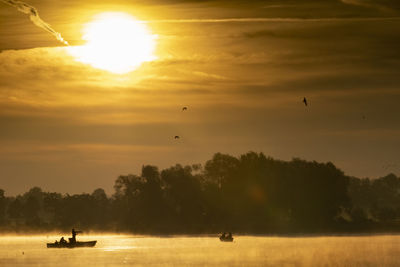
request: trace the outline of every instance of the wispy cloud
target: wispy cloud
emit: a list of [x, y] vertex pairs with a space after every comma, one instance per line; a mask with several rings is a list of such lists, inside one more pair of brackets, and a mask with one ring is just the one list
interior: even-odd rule
[[31, 21], [37, 26], [45, 30], [50, 33], [59, 41], [68, 46], [68, 42], [64, 40], [60, 33], [56, 31], [47, 23], [42, 20], [39, 16], [38, 12], [36, 8], [24, 2], [16, 0], [0, 0], [2, 2], [14, 7], [19, 11], [25, 14], [28, 14]]
[[[142, 21], [148, 23], [247, 23], [270, 22], [324, 22], [357, 21], [370, 21], [393, 20], [400, 20], [400, 17], [360, 17], [352, 18], [340, 17], [334, 18], [336, 17], [322, 18], [295, 18], [297, 17], [289, 18], [267, 18], [261, 17], [255, 18], [235, 18], [213, 19], [172, 19], [158, 20], [154, 20]], [[344, 2], [350, 1], [352, 2], [357, 0], [340, 0]]]
[[384, 11], [388, 12], [393, 10], [388, 7], [371, 1], [359, 0], [339, 0], [342, 2], [346, 4], [360, 6], [370, 8], [374, 8], [378, 9], [382, 11]]
[[[0, 141], [0, 159], [10, 161], [0, 169], [3, 176], [16, 177], [15, 171], [20, 169], [19, 184], [28, 184], [43, 178], [43, 184], [52, 183], [53, 176], [78, 179], [89, 176], [83, 171], [92, 168], [89, 175], [107, 181], [112, 177], [147, 162], [161, 166], [168, 166], [177, 162], [202, 162], [213, 152], [241, 153], [250, 149], [266, 151], [281, 158], [289, 158], [294, 155], [305, 155], [311, 158], [327, 157], [326, 151], [336, 151], [330, 160], [343, 160], [345, 169], [362, 176], [377, 173], [373, 166], [367, 171], [364, 165], [353, 167], [355, 157], [368, 161], [365, 148], [384, 154], [383, 159], [395, 157], [398, 145], [399, 121], [398, 104], [400, 97], [398, 91], [400, 66], [398, 44], [400, 18], [301, 19], [231, 18], [233, 19], [163, 20], [178, 24], [155, 25], [160, 37], [160, 59], [147, 64], [130, 75], [115, 76], [79, 63], [65, 53], [65, 48], [39, 48], [23, 50], [8, 50], [0, 53]], [[372, 16], [377, 10], [347, 6], [336, 0], [338, 7], [350, 10], [360, 10]], [[300, 101], [306, 95], [311, 107], [306, 110]], [[349, 151], [358, 143], [362, 152], [349, 155]], [[370, 130], [376, 129], [376, 138], [370, 139]], [[178, 142], [170, 137], [175, 135], [183, 137]], [[63, 166], [58, 169], [47, 170], [48, 166]], [[181, 112], [182, 106], [188, 106], [188, 112]], [[52, 173], [47, 178], [42, 173]], [[55, 162], [43, 164], [46, 160]], [[308, 148], [317, 147], [317, 151]]]

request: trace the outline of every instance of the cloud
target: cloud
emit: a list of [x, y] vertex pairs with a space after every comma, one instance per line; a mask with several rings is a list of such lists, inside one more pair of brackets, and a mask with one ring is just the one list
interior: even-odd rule
[[25, 14], [28, 14], [31, 21], [37, 26], [45, 30], [50, 33], [59, 41], [68, 46], [68, 42], [64, 40], [60, 33], [56, 31], [47, 23], [42, 20], [39, 16], [38, 12], [36, 8], [24, 2], [16, 0], [0, 0], [0, 1], [14, 7], [19, 11]]
[[393, 11], [392, 9], [387, 6], [380, 4], [377, 3], [373, 1], [363, 0], [339, 0], [342, 2], [346, 4], [352, 5], [378, 9], [382, 11], [388, 12]]
[[[345, 149], [357, 145], [378, 153], [384, 151], [389, 158], [397, 154], [399, 122], [398, 104], [400, 97], [397, 89], [400, 82], [400, 53], [398, 49], [400, 20], [387, 18], [361, 19], [336, 19], [293, 20], [281, 19], [260, 21], [254, 20], [177, 20], [175, 25], [161, 23], [155, 27], [160, 37], [160, 60], [149, 63], [129, 75], [115, 76], [76, 62], [65, 54], [64, 48], [41, 48], [3, 51], [0, 55], [0, 123], [3, 127], [0, 136], [2, 160], [10, 161], [1, 171], [10, 177], [16, 177], [15, 170], [22, 170], [18, 176], [36, 181], [43, 176], [23, 162], [36, 159], [57, 159], [54, 164], [42, 165], [42, 172], [54, 176], [67, 176], [63, 169], [47, 171], [48, 166], [67, 166], [71, 177], [92, 177], [107, 179], [147, 162], [163, 166], [188, 160], [192, 163], [201, 162], [214, 152], [241, 153], [250, 149], [261, 150], [280, 158], [290, 158], [294, 155], [319, 159], [330, 156], [329, 160], [342, 160], [347, 163], [345, 170], [371, 175], [360, 165], [359, 169], [352, 166], [355, 157], [365, 159], [368, 153], [355, 153], [350, 157]], [[116, 162], [120, 165], [94, 164], [87, 176], [83, 171], [93, 162]], [[347, 6], [336, 2], [341, 8], [379, 13], [375, 10]], [[310, 101], [310, 108], [306, 110], [300, 101], [305, 94]], [[374, 143], [370, 146], [368, 137], [370, 129], [376, 129]], [[169, 137], [174, 135], [183, 136], [179, 143]], [[181, 113], [182, 105], [189, 106], [188, 112]], [[347, 130], [355, 133], [350, 138], [345, 134]], [[325, 153], [333, 150], [336, 154], [332, 156]], [[391, 149], [383, 149], [382, 142]], [[363, 113], [368, 119], [361, 120]], [[379, 131], [384, 131], [380, 140]]]
[[[338, 17], [316, 18], [302, 18], [294, 17], [290, 18], [288, 17], [276, 18], [254, 17], [250, 17], [248, 18], [233, 18], [211, 19], [172, 19], [158, 20], [154, 20], [142, 21], [148, 23], [189, 23], [225, 23], [257, 23], [268, 22], [273, 23], [286, 22], [290, 23], [291, 22], [295, 23], [296, 22], [343, 22], [347, 21], [351, 22], [364, 21], [373, 21], [392, 20], [396, 18], [388, 17], [347, 17]], [[344, 1], [354, 1], [352, 0], [341, 0]]]

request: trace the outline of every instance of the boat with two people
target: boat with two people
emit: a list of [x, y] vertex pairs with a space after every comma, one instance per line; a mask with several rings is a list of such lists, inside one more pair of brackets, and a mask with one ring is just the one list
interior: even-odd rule
[[85, 247], [93, 247], [96, 245], [97, 241], [98, 240], [90, 241], [76, 241], [76, 235], [80, 233], [82, 233], [82, 231], [75, 231], [75, 229], [72, 229], [72, 236], [67, 243], [63, 236], [58, 242], [57, 240], [53, 243], [47, 243], [47, 248], [66, 248]]
[[225, 232], [219, 237], [220, 241], [225, 242], [233, 242], [233, 241], [234, 237], [233, 239], [232, 234], [230, 231], [227, 235]]

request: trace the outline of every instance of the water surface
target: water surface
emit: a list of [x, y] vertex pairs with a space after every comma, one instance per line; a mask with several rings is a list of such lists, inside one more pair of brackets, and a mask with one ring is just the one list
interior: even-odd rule
[[53, 249], [46, 249], [46, 242], [51, 242], [60, 237], [52, 236], [0, 236], [0, 266], [114, 266], [400, 266], [400, 236], [393, 235], [334, 237], [268, 237], [236, 236], [233, 243], [220, 242], [216, 237], [168, 237], [164, 238], [122, 235], [102, 235], [92, 236], [84, 235], [79, 237], [80, 241], [97, 240], [97, 244], [95, 248]]

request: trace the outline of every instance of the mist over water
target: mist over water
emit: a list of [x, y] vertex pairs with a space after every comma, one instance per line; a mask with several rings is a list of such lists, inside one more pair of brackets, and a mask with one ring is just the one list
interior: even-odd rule
[[277, 266], [397, 266], [400, 261], [400, 236], [394, 235], [367, 236], [331, 237], [265, 237], [237, 236], [233, 243], [220, 242], [217, 237], [161, 237], [118, 235], [84, 235], [78, 238], [82, 241], [89, 240], [98, 240], [97, 246], [93, 248], [55, 249], [46, 249], [46, 243], [59, 239], [59, 236], [41, 236], [0, 236], [0, 266], [153, 266]]

